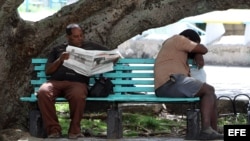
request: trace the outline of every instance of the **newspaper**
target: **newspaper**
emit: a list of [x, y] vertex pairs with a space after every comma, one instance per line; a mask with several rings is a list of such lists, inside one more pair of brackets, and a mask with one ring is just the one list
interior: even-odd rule
[[68, 60], [65, 60], [63, 64], [64, 66], [74, 70], [74, 71], [78, 73], [86, 76], [90, 76], [106, 72], [114, 70], [113, 69], [113, 62], [117, 60], [118, 58], [122, 57], [118, 50], [119, 49], [115, 49], [110, 51], [90, 50], [86, 50], [81, 48], [68, 45], [66, 49], [66, 51], [70, 53], [70, 56]]

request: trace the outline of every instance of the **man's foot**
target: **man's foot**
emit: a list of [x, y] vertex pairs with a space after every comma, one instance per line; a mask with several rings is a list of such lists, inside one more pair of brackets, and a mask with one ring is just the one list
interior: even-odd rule
[[71, 139], [75, 139], [84, 137], [85, 136], [81, 133], [77, 134], [73, 134], [69, 133], [68, 138]]
[[57, 132], [55, 132], [50, 134], [49, 133], [48, 138], [60, 138], [61, 137], [61, 133]]
[[223, 140], [224, 139], [224, 135], [219, 133], [211, 128], [212, 127], [207, 127], [209, 128], [204, 129], [200, 132], [199, 139], [200, 140], [211, 140], [222, 139]]

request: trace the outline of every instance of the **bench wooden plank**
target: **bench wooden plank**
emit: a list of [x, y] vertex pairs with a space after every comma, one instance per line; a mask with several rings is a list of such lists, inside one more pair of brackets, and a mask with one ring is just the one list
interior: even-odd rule
[[[100, 101], [117, 102], [125, 103], [129, 102], [133, 102], [138, 103], [136, 102], [145, 103], [180, 103], [184, 103], [195, 102], [199, 101], [199, 98], [159, 98], [161, 99], [157, 98], [154, 94], [143, 95], [143, 98], [141, 95], [137, 94], [128, 94], [126, 95], [122, 94], [118, 96], [116, 95], [111, 94], [109, 97], [110, 98], [104, 97], [94, 97], [96, 98], [91, 97], [87, 97], [87, 100], [94, 101]], [[21, 97], [21, 101], [32, 102], [37, 102], [37, 98], [35, 94], [32, 94], [31, 97]], [[58, 102], [67, 102], [66, 98], [60, 97], [55, 100]]]
[[31, 62], [32, 60], [32, 64], [45, 64], [47, 62], [47, 58], [32, 58]]

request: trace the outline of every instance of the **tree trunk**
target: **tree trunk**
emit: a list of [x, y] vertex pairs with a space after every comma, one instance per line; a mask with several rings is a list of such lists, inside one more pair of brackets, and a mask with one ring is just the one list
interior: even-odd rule
[[37, 22], [24, 21], [18, 14], [17, 9], [24, 0], [0, 0], [0, 15], [1, 19], [0, 24], [0, 87], [0, 129], [12, 128], [16, 127], [24, 128], [27, 123], [27, 112], [29, 107], [27, 103], [20, 102], [19, 97], [30, 95], [32, 88], [29, 82], [32, 78], [32, 73], [31, 58], [39, 56], [46, 57], [50, 49], [55, 45], [64, 41], [64, 30], [67, 24], [74, 22], [80, 24], [85, 31], [86, 40], [91, 40], [101, 44], [105, 45], [111, 49], [113, 49], [123, 42], [147, 29], [158, 27], [173, 23], [187, 16], [192, 16], [216, 10], [225, 10], [231, 8], [250, 8], [250, 0], [226, 0], [222, 1], [218, 0], [80, 0], [76, 3], [64, 7], [59, 11], [53, 15]]

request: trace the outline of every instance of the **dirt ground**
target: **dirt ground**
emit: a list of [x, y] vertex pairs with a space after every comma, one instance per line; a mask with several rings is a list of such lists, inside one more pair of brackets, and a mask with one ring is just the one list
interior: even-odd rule
[[[68, 140], [67, 137], [63, 137], [65, 138], [55, 140], [51, 139], [47, 139], [32, 137], [29, 133], [28, 131], [24, 131], [19, 129], [6, 129], [4, 130], [0, 130], [0, 141], [46, 141], [44, 140], [49, 141], [53, 140], [54, 141], [58, 141], [62, 140], [66, 141]], [[136, 140], [143, 141], [157, 141], [166, 140], [177, 141], [184, 140], [184, 134], [186, 133], [180, 132], [174, 132], [174, 131], [171, 133], [177, 133], [175, 134], [162, 135], [160, 138], [159, 135], [147, 137], [146, 136], [142, 136], [138, 138], [134, 139], [134, 138], [131, 140], [135, 141]], [[170, 114], [167, 112], [163, 110], [159, 116], [162, 118], [173, 119], [177, 119], [182, 118], [182, 116], [174, 115]], [[226, 105], [230, 104], [231, 103], [225, 102], [219, 104], [219, 109], [223, 109], [225, 111], [220, 111], [220, 113], [224, 113], [233, 112], [231, 111], [226, 111], [228, 110], [224, 107], [230, 107]], [[91, 141], [99, 141], [106, 140], [105, 138], [95, 137], [90, 137], [86, 138], [83, 138], [78, 140]], [[126, 111], [134, 111], [132, 110], [138, 111], [138, 107], [136, 105], [132, 106], [131, 105], [129, 106], [123, 106], [123, 110]], [[145, 108], [145, 107], [143, 108], [148, 110], [147, 111], [154, 109], [152, 112], [159, 111], [160, 107], [162, 107], [157, 104], [153, 105], [154, 108]], [[177, 109], [177, 107], [173, 106], [172, 108], [169, 104], [168, 107], [168, 108], [173, 109]], [[120, 141], [128, 141], [132, 139], [121, 139]], [[223, 132], [222, 129], [220, 129], [220, 132]], [[140, 107], [140, 111], [144, 111], [141, 109]], [[118, 141], [119, 140], [116, 140], [114, 141]]]
[[25, 132], [19, 129], [4, 129], [6, 130], [1, 130], [0, 133], [0, 141], [17, 141], [21, 138], [26, 138], [30, 137], [30, 134], [27, 132]]
[[[46, 139], [33, 137], [27, 132], [22, 131], [18, 129], [8, 129], [0, 131], [0, 141], [63, 141], [69, 141], [71, 140], [66, 137], [57, 139]], [[155, 136], [157, 137], [143, 137], [131, 138], [113, 139], [109, 139], [94, 137], [79, 138], [73, 141], [107, 141], [105, 140], [112, 141], [132, 141], [130, 140], [137, 141], [167, 141], [165, 140], [174, 141], [183, 141], [184, 139], [180, 137], [159, 137]]]

